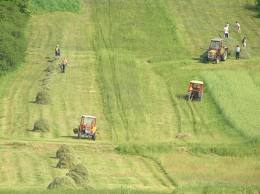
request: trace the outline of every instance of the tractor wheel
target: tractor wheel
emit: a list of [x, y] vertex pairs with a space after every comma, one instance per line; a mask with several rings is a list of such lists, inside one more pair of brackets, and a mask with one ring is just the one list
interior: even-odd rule
[[227, 60], [227, 56], [228, 54], [226, 50], [221, 58], [222, 61], [226, 61]]
[[96, 134], [95, 132], [92, 136], [92, 140], [95, 141], [96, 139]]

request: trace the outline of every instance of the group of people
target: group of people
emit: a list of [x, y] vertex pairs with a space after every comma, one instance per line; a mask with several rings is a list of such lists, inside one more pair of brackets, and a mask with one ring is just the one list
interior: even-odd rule
[[[68, 62], [66, 57], [64, 57], [61, 61], [60, 66], [61, 72], [64, 73], [65, 73], [66, 66], [68, 65]], [[55, 57], [56, 59], [60, 58], [61, 55], [61, 51], [58, 44], [55, 49]]]
[[[224, 36], [225, 38], [229, 38], [229, 28], [230, 26], [228, 22], [224, 27]], [[237, 61], [239, 58], [240, 60], [240, 55], [241, 49], [239, 45], [237, 45], [235, 50], [236, 56]], [[235, 26], [237, 33], [241, 33], [241, 26], [239, 22], [237, 20], [235, 23]], [[247, 40], [246, 36], [244, 36], [241, 42], [242, 42], [242, 45], [245, 49], [247, 45]]]

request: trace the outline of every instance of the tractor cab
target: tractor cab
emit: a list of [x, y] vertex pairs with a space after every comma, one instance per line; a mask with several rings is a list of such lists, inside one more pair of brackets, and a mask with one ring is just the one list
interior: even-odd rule
[[78, 138], [87, 137], [85, 138], [90, 138], [94, 140], [96, 139], [96, 118], [95, 116], [83, 115], [82, 114], [80, 121], [80, 123], [79, 128], [77, 128], [73, 130], [74, 134], [78, 134]]
[[188, 95], [187, 93], [188, 100], [198, 100], [200, 101], [202, 99], [203, 95], [204, 87], [204, 83], [201, 81], [193, 80], [191, 81], [190, 81], [188, 89]]
[[221, 48], [223, 44], [223, 40], [221, 39], [219, 39], [215, 38], [217, 39], [212, 39], [209, 46], [209, 50], [213, 50], [214, 48], [214, 50], [219, 49]]
[[224, 44], [224, 40], [220, 38], [214, 38], [213, 40], [212, 38], [208, 49], [208, 58], [207, 56], [208, 61], [213, 61], [217, 63], [219, 63], [220, 60], [225, 61], [227, 59], [228, 53], [228, 49]]

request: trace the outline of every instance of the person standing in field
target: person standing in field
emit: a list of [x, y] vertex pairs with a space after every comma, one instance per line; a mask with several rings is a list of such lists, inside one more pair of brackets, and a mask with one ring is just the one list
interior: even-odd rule
[[240, 52], [241, 50], [238, 44], [236, 47], [236, 60], [240, 59]]
[[229, 27], [227, 23], [224, 27], [224, 36], [225, 38], [229, 38]]
[[61, 54], [60, 49], [58, 44], [55, 49], [55, 58], [59, 58]]
[[60, 66], [62, 74], [63, 73], [65, 73], [66, 65], [67, 67], [68, 62], [66, 58], [62, 59]]
[[242, 40], [242, 44], [244, 48], [246, 48], [247, 42], [247, 38], [245, 36]]
[[239, 23], [238, 22], [237, 20], [235, 24], [236, 26], [237, 32], [240, 33], [241, 31], [241, 27]]

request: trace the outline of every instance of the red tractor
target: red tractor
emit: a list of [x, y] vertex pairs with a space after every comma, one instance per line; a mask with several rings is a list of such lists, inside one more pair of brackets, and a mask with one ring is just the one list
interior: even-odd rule
[[208, 55], [207, 57], [208, 61], [212, 61], [216, 63], [219, 63], [220, 60], [225, 61], [226, 61], [228, 54], [228, 46], [227, 48], [224, 44], [224, 40], [220, 38], [215, 38], [211, 40], [208, 50]]
[[200, 101], [202, 99], [204, 90], [204, 83], [201, 81], [193, 80], [191, 81], [190, 81], [188, 89], [187, 99], [190, 100], [198, 100]]
[[83, 137], [88, 138], [90, 138], [95, 141], [96, 139], [96, 117], [94, 116], [82, 115], [81, 118], [79, 127], [73, 130], [74, 134], [77, 134], [79, 139]]

